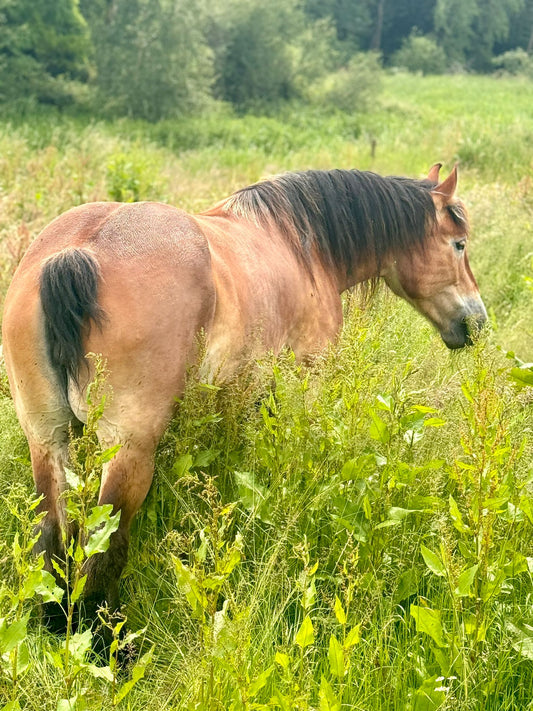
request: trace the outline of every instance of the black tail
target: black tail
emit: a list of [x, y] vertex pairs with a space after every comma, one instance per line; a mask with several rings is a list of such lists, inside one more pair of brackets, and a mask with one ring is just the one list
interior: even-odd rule
[[83, 336], [87, 334], [91, 320], [100, 326], [103, 321], [103, 312], [97, 302], [98, 287], [100, 276], [100, 269], [95, 257], [88, 252], [81, 249], [68, 249], [57, 254], [46, 262], [41, 273], [40, 288], [41, 303], [44, 313], [45, 335], [49, 358], [67, 400], [68, 382], [70, 378], [77, 382], [78, 372], [84, 359]]

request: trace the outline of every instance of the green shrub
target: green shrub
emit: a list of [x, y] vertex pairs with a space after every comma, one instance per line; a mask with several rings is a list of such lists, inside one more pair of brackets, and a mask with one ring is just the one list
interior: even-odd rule
[[430, 74], [441, 74], [447, 69], [447, 60], [443, 48], [438, 45], [432, 37], [420, 35], [415, 31], [407, 38], [403, 40], [401, 48], [394, 55], [392, 59], [392, 64], [397, 67], [403, 68], [411, 72], [415, 73], [419, 72], [425, 75]]
[[506, 52], [493, 58], [492, 62], [494, 66], [502, 70], [506, 73], [514, 75], [523, 75], [533, 77], [533, 59], [526, 51], [521, 48], [517, 48]]
[[376, 98], [380, 91], [382, 70], [379, 55], [375, 53], [356, 54], [346, 66], [328, 75], [309, 89], [309, 98], [312, 103], [338, 109], [348, 113], [361, 112], [366, 110]]

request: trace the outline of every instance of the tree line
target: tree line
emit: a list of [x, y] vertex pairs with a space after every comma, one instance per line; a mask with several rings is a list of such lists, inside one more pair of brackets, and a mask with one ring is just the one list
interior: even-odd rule
[[94, 112], [141, 117], [150, 120], [193, 113], [222, 100], [241, 110], [264, 108], [294, 99], [338, 103], [342, 109], [364, 104], [365, 90], [374, 83], [380, 65], [394, 65], [426, 73], [454, 71], [490, 72], [499, 67], [532, 71], [529, 55], [533, 52], [533, 0], [268, 0], [59, 0], [0, 0], [0, 104], [15, 105], [21, 102], [47, 103], [62, 106], [72, 103]]

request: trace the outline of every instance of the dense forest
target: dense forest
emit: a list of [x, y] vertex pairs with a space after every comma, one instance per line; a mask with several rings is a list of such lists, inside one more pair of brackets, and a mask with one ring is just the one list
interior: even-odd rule
[[3, 110], [49, 104], [113, 116], [128, 115], [151, 120], [194, 113], [224, 102], [240, 111], [264, 109], [294, 100], [335, 105], [347, 111], [364, 105], [365, 86], [376, 83], [380, 67], [397, 67], [426, 74], [499, 71], [533, 74], [533, 0], [271, 0], [267, 4], [262, 0], [0, 0], [0, 100]]

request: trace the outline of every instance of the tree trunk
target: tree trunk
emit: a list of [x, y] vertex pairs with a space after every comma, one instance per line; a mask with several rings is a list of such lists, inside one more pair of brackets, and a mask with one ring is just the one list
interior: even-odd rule
[[381, 43], [383, 26], [383, 19], [385, 0], [378, 0], [377, 11], [377, 16], [375, 29], [371, 43], [370, 49], [374, 51], [379, 51], [381, 47]]

